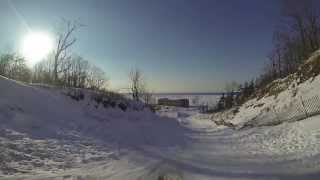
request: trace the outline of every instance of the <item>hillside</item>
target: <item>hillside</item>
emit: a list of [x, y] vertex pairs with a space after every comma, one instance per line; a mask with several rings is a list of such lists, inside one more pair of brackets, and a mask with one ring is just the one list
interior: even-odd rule
[[282, 79], [277, 79], [261, 89], [258, 89], [255, 97], [246, 102], [239, 107], [212, 115], [211, 119], [217, 122], [228, 124], [238, 129], [248, 127], [277, 125], [286, 122], [291, 122], [303, 120], [316, 115], [320, 114], [320, 90], [319, 92], [320, 84], [320, 51], [317, 51], [301, 66], [297, 72]]

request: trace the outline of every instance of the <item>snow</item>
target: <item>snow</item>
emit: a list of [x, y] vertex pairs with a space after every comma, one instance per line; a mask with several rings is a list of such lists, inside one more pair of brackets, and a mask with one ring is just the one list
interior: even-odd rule
[[[74, 161], [86, 161], [87, 156], [91, 156], [87, 152], [92, 150], [94, 154], [113, 154], [113, 156], [119, 156], [123, 151], [145, 145], [152, 145], [158, 147], [176, 146], [184, 143], [183, 131], [185, 131], [183, 127], [179, 126], [177, 122], [169, 118], [160, 117], [149, 111], [150, 110], [137, 111], [130, 109], [124, 112], [118, 108], [105, 108], [101, 105], [96, 108], [96, 103], [89, 98], [89, 92], [85, 92], [87, 98], [82, 101], [75, 101], [65, 95], [65, 90], [60, 90], [48, 87], [31, 86], [0, 77], [0, 89], [1, 93], [0, 100], [0, 129], [8, 138], [1, 138], [2, 146], [10, 156], [10, 162], [6, 162], [3, 166], [10, 167], [2, 169], [2, 173], [19, 172], [26, 172], [30, 173], [35, 169], [54, 169], [66, 162], [68, 158]], [[83, 141], [92, 143], [91, 148], [79, 146]], [[101, 145], [114, 150], [102, 151], [95, 149]], [[45, 148], [43, 157], [32, 154], [38, 151]], [[29, 156], [30, 158], [23, 161], [15, 154], [23, 154], [20, 156]], [[47, 146], [60, 147], [55, 154], [50, 152], [55, 150], [55, 148], [50, 148]], [[12, 141], [13, 134], [20, 134], [18, 139]], [[35, 168], [34, 161], [39, 161], [39, 168]], [[0, 161], [4, 161], [5, 157], [1, 157]], [[55, 166], [51, 168], [51, 164], [58, 164]], [[38, 140], [44, 141], [38, 144]], [[72, 166], [79, 166], [76, 163]], [[18, 171], [15, 165], [19, 166]], [[11, 149], [7, 147], [16, 147]]]
[[[89, 97], [90, 92], [85, 92], [85, 99], [81, 101], [75, 101], [65, 95], [65, 91], [50, 87], [25, 85], [11, 80], [0, 77], [0, 179], [15, 180], [22, 179], [37, 180], [84, 179], [88, 180], [105, 179], [119, 180], [126, 179], [159, 179], [163, 178], [191, 180], [198, 179], [320, 179], [320, 116], [315, 116], [299, 122], [284, 123], [277, 126], [259, 127], [241, 130], [235, 130], [228, 127], [216, 125], [212, 120], [221, 117], [210, 114], [200, 114], [196, 108], [163, 107], [160, 111], [155, 114], [147, 110], [137, 111], [130, 109], [124, 112], [118, 108], [105, 108], [100, 105], [96, 109], [96, 104]], [[318, 76], [314, 81], [306, 82], [298, 86], [297, 98], [290, 96], [290, 91], [281, 92], [277, 98], [268, 97], [248, 102], [239, 109], [239, 113], [235, 114], [231, 111], [225, 112], [223, 116], [224, 120], [240, 125], [254, 117], [261, 115], [261, 110], [267, 107], [276, 106], [277, 110], [295, 101], [301, 95], [306, 98], [311, 97], [318, 94], [317, 89], [320, 85], [320, 80]], [[261, 103], [265, 105], [253, 107]]]

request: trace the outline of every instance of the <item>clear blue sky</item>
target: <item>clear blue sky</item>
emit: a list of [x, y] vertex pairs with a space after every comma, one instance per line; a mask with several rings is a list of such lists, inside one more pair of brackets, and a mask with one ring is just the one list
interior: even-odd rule
[[[104, 69], [110, 78], [112, 88], [115, 89], [127, 87], [127, 75], [132, 67], [139, 67], [145, 73], [149, 88], [157, 92], [209, 92], [221, 90], [225, 83], [234, 80], [240, 82], [254, 77], [261, 71], [267, 55], [272, 47], [272, 34], [279, 19], [280, 4], [278, 0], [11, 0], [23, 20], [34, 30], [53, 32], [55, 26], [61, 17], [68, 19], [79, 19], [82, 23], [88, 25], [77, 33], [78, 41], [73, 51]], [[26, 28], [19, 17], [8, 5], [8, 0], [0, 0], [0, 52], [9, 49], [18, 50], [22, 39], [26, 32]]]

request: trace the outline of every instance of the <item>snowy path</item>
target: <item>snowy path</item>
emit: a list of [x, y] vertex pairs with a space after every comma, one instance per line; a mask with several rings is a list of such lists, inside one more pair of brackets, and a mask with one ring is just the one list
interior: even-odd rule
[[[253, 131], [241, 132], [234, 131], [230, 129], [226, 129], [217, 127], [211, 122], [206, 119], [200, 119], [196, 116], [185, 116], [178, 119], [182, 124], [192, 130], [188, 135], [188, 143], [184, 148], [174, 154], [154, 150], [148, 153], [152, 156], [163, 160], [155, 165], [155, 174], [166, 174], [166, 170], [168, 174], [174, 174], [182, 179], [307, 179], [317, 179], [320, 177], [319, 168], [319, 156], [316, 160], [309, 156], [315, 157], [304, 151], [304, 153], [295, 153], [293, 148], [292, 153], [283, 153], [277, 154], [271, 150], [267, 149], [260, 149], [265, 146], [260, 144], [268, 143], [268, 139], [263, 142], [258, 142], [259, 138], [253, 139], [253, 137], [258, 137], [260, 131], [267, 131], [262, 129], [257, 132]], [[154, 179], [154, 175], [150, 177], [144, 179]], [[295, 146], [300, 149], [304, 147]], [[181, 113], [185, 115], [189, 113]]]
[[[154, 146], [134, 147], [135, 150], [123, 149], [118, 157], [116, 152], [107, 159], [102, 161], [89, 163], [81, 167], [56, 174], [54, 173], [45, 175], [24, 177], [22, 179], [98, 179], [156, 179], [162, 179], [158, 176], [173, 179], [252, 179], [319, 179], [320, 175], [320, 161], [318, 139], [320, 134], [318, 130], [314, 125], [318, 125], [317, 118], [311, 119], [306, 123], [286, 124], [282, 126], [255, 129], [244, 131], [236, 131], [222, 127], [218, 127], [206, 118], [196, 114], [194, 110], [177, 110], [175, 109], [161, 114], [176, 118], [182, 126], [187, 128], [184, 138], [185, 144], [172, 147], [165, 147], [161, 148]], [[307, 134], [301, 133], [304, 127], [310, 130]], [[20, 179], [16, 177], [8, 179]]]

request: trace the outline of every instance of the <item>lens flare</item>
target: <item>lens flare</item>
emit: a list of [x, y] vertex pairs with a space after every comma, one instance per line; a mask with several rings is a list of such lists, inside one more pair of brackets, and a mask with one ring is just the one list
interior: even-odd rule
[[22, 46], [22, 54], [26, 59], [27, 63], [32, 66], [41, 60], [51, 52], [53, 48], [53, 41], [49, 34], [41, 32], [33, 32], [26, 35], [26, 36], [23, 41]]

